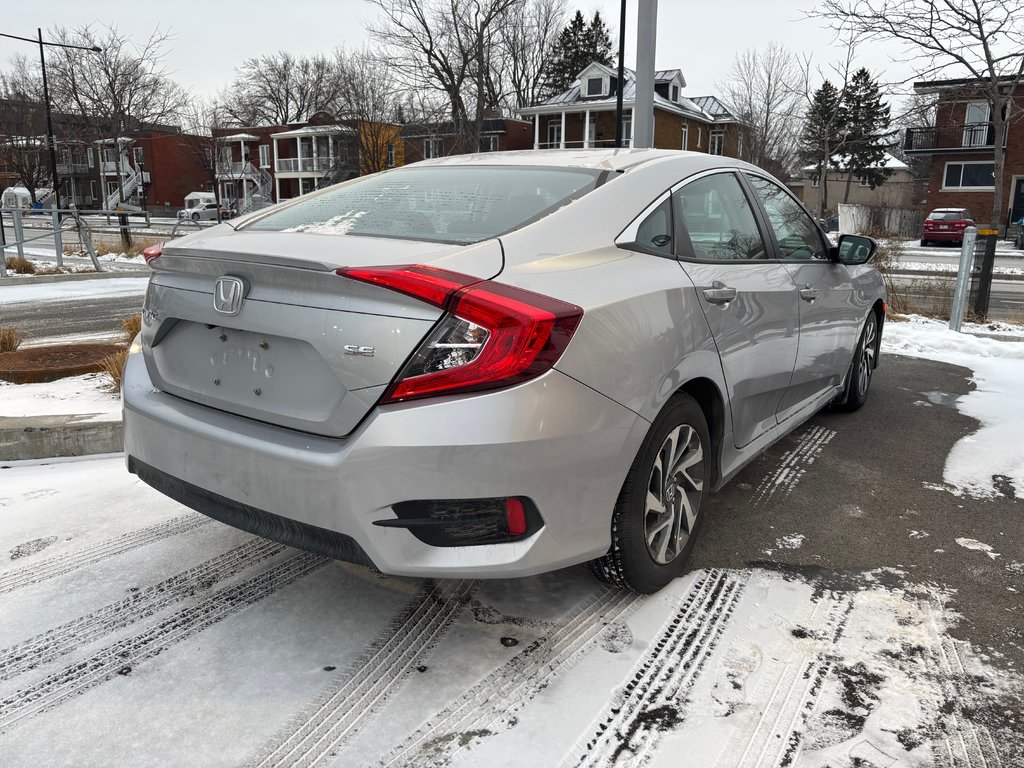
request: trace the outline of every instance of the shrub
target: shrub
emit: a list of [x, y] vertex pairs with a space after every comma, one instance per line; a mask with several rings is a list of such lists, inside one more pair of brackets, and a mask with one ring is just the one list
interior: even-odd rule
[[118, 392], [121, 387], [123, 367], [128, 355], [128, 349], [126, 348], [106, 357], [101, 360], [101, 373], [111, 379], [107, 387], [111, 391]]
[[21, 339], [19, 334], [16, 329], [0, 327], [0, 353], [7, 352], [12, 352], [18, 349], [21, 343]]
[[129, 344], [131, 343], [141, 330], [141, 313], [124, 317], [121, 321], [121, 340]]
[[35, 274], [36, 268], [33, 263], [22, 257], [15, 256], [13, 257], [6, 257], [6, 268], [20, 274]]

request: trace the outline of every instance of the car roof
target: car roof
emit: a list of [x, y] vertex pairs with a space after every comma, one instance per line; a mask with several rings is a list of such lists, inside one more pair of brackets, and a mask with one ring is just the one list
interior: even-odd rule
[[742, 165], [738, 162], [723, 156], [710, 156], [706, 153], [677, 150], [651, 149], [551, 149], [490, 152], [462, 155], [454, 155], [422, 161], [403, 167], [421, 167], [451, 165], [509, 165], [565, 167], [573, 167], [615, 171], [622, 171], [644, 164], [669, 158], [690, 158], [695, 162], [713, 157], [724, 165]]

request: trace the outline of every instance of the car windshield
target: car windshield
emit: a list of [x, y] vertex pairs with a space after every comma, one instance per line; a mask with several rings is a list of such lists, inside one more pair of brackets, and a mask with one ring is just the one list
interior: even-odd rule
[[537, 167], [476, 166], [472, 167], [435, 166], [422, 168], [406, 168], [375, 175], [298, 201], [246, 225], [247, 230], [383, 237], [464, 244], [490, 239], [538, 219], [594, 189], [599, 183], [601, 173], [591, 169]]
[[927, 218], [930, 220], [953, 221], [959, 221], [969, 218], [964, 211], [960, 210], [954, 211], [940, 211], [932, 211]]

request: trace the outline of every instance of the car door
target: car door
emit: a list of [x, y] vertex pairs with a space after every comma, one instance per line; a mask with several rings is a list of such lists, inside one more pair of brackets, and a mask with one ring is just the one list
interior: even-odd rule
[[676, 248], [681, 267], [696, 287], [696, 293], [719, 351], [733, 422], [733, 442], [740, 449], [776, 425], [778, 405], [791, 380], [798, 344], [798, 298], [790, 273], [770, 254], [747, 193], [736, 173], [729, 171], [703, 174], [676, 187], [671, 195], [676, 226]]
[[806, 404], [840, 383], [850, 364], [858, 338], [862, 312], [855, 304], [852, 282], [847, 266], [831, 260], [829, 244], [804, 208], [789, 192], [773, 181], [752, 173], [745, 173], [745, 178], [762, 207], [779, 261], [790, 275], [798, 295], [800, 329], [798, 351], [791, 381], [779, 405], [779, 421], [783, 422]]

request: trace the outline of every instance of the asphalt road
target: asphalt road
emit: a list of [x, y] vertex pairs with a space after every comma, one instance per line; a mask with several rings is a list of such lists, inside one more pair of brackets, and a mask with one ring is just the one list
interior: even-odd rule
[[[692, 567], [763, 567], [820, 578], [842, 590], [846, 573], [889, 568], [893, 579], [938, 584], [955, 591], [955, 606], [965, 619], [954, 632], [984, 648], [1008, 666], [1024, 670], [1024, 575], [1009, 566], [1024, 563], [1024, 500], [1014, 498], [1012, 488], [997, 481], [1005, 495], [986, 501], [956, 496], [942, 488], [944, 463], [954, 443], [975, 431], [978, 423], [956, 411], [955, 399], [972, 389], [969, 370], [925, 360], [883, 354], [867, 405], [853, 414], [821, 412], [804, 427], [775, 444], [710, 501], [709, 516], [693, 554]], [[802, 546], [792, 552], [772, 545], [779, 537], [795, 533], [806, 536]], [[1000, 557], [959, 547], [957, 537], [988, 543]], [[1019, 408], [1021, 403], [1010, 401], [1006, 407]]]
[[131, 295], [92, 296], [80, 298], [70, 297], [55, 301], [17, 302], [0, 307], [0, 326], [16, 328], [27, 344], [85, 337], [114, 336], [118, 334], [123, 318], [141, 312], [143, 294]]

